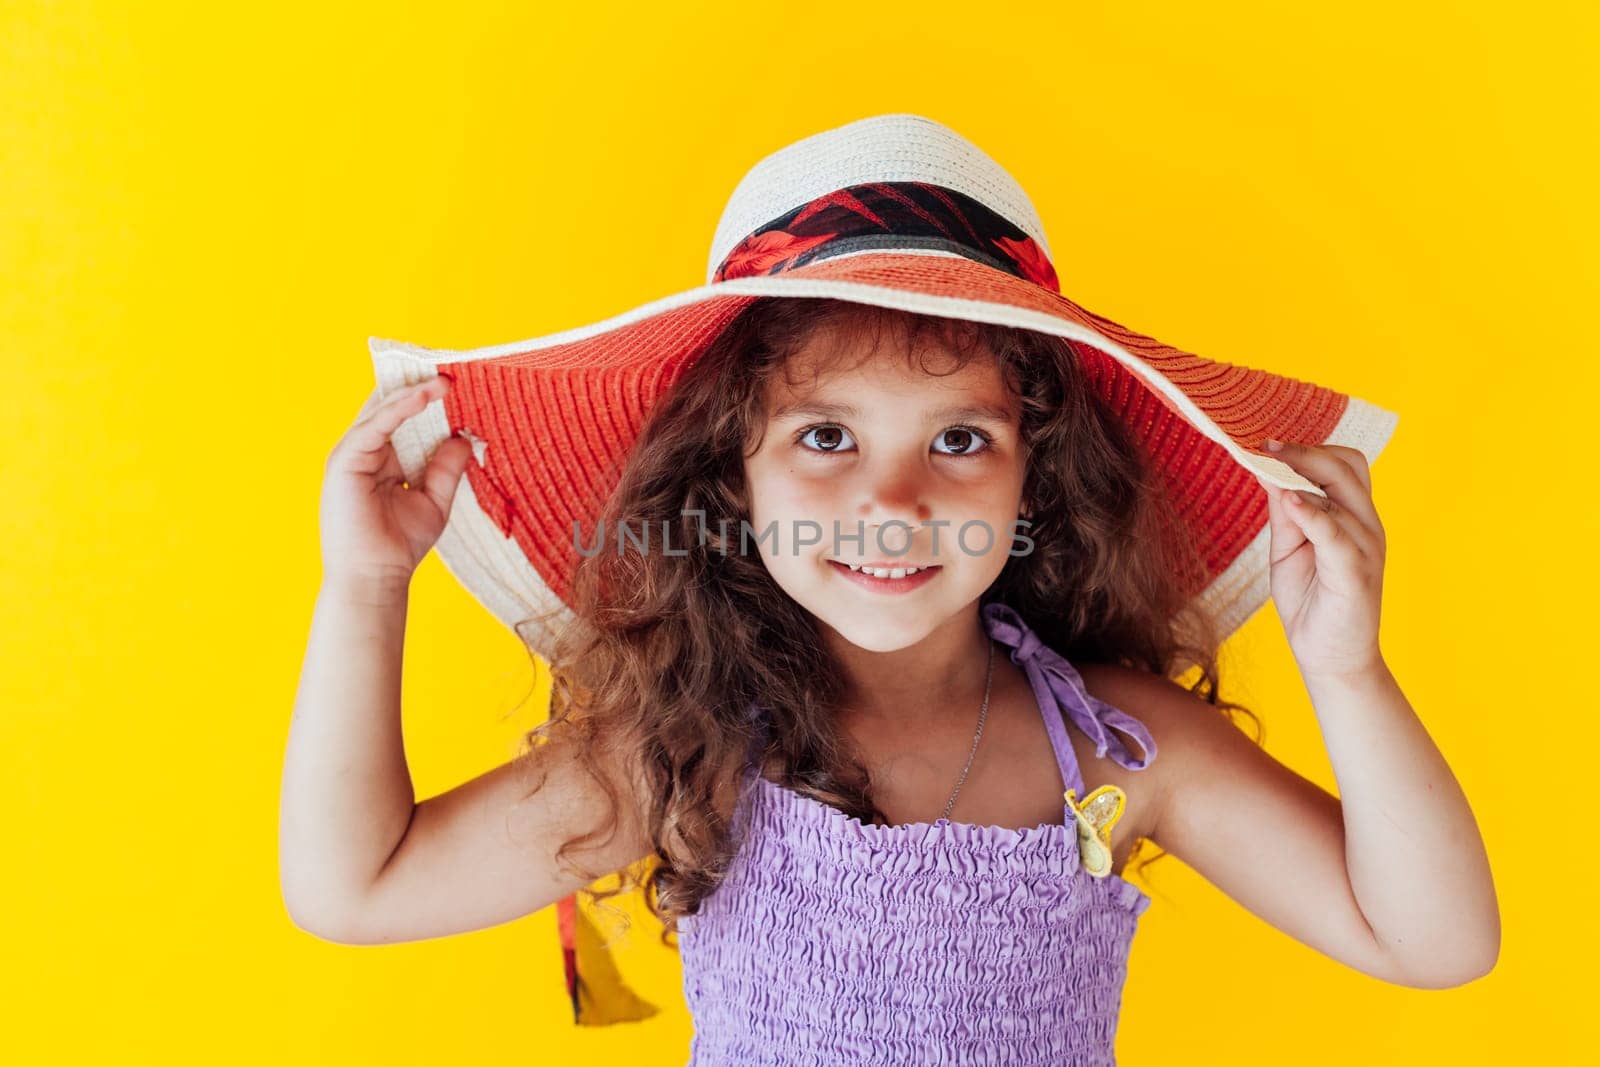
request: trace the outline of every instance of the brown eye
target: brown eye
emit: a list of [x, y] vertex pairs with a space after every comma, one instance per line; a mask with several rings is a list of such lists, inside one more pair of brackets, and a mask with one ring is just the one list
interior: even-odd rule
[[938, 441], [945, 446], [954, 450], [943, 454], [960, 456], [975, 455], [984, 450], [988, 443], [988, 437], [981, 432], [965, 427], [952, 427], [941, 434]]
[[842, 439], [848, 436], [840, 427], [829, 425], [821, 425], [808, 428], [800, 433], [799, 440], [803, 443], [808, 436], [816, 435], [817, 439], [813, 451], [832, 452], [840, 450]]

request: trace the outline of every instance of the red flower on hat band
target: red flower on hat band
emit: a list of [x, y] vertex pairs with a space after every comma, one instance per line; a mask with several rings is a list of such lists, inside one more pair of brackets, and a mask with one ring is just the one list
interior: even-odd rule
[[869, 250], [927, 249], [957, 253], [1059, 293], [1059, 282], [1051, 261], [1039, 244], [1021, 229], [980, 202], [956, 190], [927, 183], [879, 181], [836, 190], [796, 208], [749, 234], [728, 253], [713, 276], [714, 282], [756, 275], [772, 275], [832, 256]]
[[1034, 240], [1025, 237], [1021, 242], [1007, 238], [996, 238], [995, 243], [1001, 247], [1020, 268], [1023, 277], [1053, 291], [1059, 292], [1059, 283], [1052, 264]]
[[719, 281], [727, 277], [738, 277], [765, 274], [790, 265], [802, 254], [826, 243], [838, 235], [828, 234], [808, 237], [800, 236], [781, 230], [772, 230], [754, 234], [740, 243], [724, 262], [717, 276]]

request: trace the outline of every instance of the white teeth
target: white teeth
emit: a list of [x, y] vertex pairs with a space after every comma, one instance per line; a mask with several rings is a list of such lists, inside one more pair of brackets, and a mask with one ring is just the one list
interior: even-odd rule
[[865, 567], [854, 564], [847, 564], [852, 571], [866, 573], [874, 577], [897, 579], [916, 574], [921, 568], [912, 567], [908, 568], [881, 568]]

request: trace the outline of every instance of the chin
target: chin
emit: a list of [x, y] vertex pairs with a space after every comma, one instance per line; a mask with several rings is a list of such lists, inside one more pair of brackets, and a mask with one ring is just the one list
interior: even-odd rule
[[888, 620], [864, 619], [859, 616], [832, 618], [816, 612], [821, 622], [830, 627], [851, 644], [866, 651], [888, 653], [915, 646], [930, 634], [939, 620], [924, 616], [903, 626], [892, 625]]
[[[780, 576], [778, 582], [797, 603], [820, 622], [857, 647], [867, 651], [888, 653], [915, 646], [979, 596], [983, 587], [975, 587], [970, 595], [958, 587], [967, 583], [952, 582], [935, 596], [923, 595], [934, 590], [917, 591], [905, 596], [876, 596], [850, 588], [837, 580], [784, 582]], [[952, 572], [939, 578], [957, 578], [959, 574]]]

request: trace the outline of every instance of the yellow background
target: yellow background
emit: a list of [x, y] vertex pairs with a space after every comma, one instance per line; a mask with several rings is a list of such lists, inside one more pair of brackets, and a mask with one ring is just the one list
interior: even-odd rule
[[[384, 4], [5, 4], [0, 21], [0, 335], [7, 373], [0, 517], [0, 795], [5, 803], [3, 1043], [12, 1062], [392, 1064], [683, 1063], [690, 1034], [675, 959], [637, 926], [622, 963], [664, 1013], [641, 1025], [577, 1031], [564, 1003], [553, 909], [492, 930], [412, 945], [360, 949], [322, 943], [287, 920], [276, 881], [277, 798], [283, 746], [319, 571], [316, 505], [324, 459], [371, 389], [368, 335], [468, 348], [579, 326], [700, 283], [718, 211], [748, 165], [795, 138], [874, 113], [911, 110], [952, 125], [1017, 175], [1041, 212], [1066, 292], [1087, 307], [1187, 350], [1331, 384], [1402, 415], [1374, 485], [1391, 541], [1382, 637], [1388, 660], [1471, 796], [1489, 844], [1504, 914], [1504, 953], [1494, 974], [1465, 988], [1429, 993], [1383, 985], [1298, 946], [1165, 858], [1132, 957], [1118, 1048], [1123, 1063], [1567, 1062], [1594, 1023], [1593, 707], [1596, 411], [1596, 16], [1588, 4], [1095, 4], [856, 4], [446, 5], [435, 11]], [[520, 647], [430, 556], [415, 581], [405, 673], [405, 737], [420, 797], [506, 759], [544, 706]], [[1270, 752], [1327, 785], [1333, 780], [1275, 612], [1265, 608], [1237, 635], [1223, 664], [1230, 692], [1266, 717]]]

